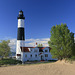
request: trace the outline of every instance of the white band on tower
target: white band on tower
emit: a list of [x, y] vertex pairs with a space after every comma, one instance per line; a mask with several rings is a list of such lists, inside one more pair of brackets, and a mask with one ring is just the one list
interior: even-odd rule
[[18, 19], [18, 28], [21, 27], [25, 28], [24, 27], [24, 19]]

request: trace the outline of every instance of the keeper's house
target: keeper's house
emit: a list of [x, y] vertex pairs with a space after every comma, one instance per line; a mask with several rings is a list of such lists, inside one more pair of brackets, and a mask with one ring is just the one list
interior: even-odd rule
[[42, 61], [40, 60], [44, 61], [43, 60], [47, 61], [48, 60], [52, 60], [50, 52], [51, 48], [49, 47], [20, 47], [21, 49], [21, 54], [17, 54], [17, 55], [19, 58], [18, 59], [22, 61]]

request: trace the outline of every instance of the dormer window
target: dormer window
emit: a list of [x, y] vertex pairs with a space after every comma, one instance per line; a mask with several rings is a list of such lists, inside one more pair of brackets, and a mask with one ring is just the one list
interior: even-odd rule
[[45, 52], [48, 52], [48, 50], [45, 50]]

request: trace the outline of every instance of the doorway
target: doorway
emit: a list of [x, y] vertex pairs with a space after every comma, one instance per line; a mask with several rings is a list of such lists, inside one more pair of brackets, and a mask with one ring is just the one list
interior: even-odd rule
[[41, 55], [41, 60], [44, 60], [43, 55]]

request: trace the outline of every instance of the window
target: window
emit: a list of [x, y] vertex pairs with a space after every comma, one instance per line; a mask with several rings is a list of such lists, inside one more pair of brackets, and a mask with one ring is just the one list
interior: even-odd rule
[[48, 54], [45, 54], [45, 57], [48, 57]]
[[27, 55], [24, 56], [27, 57]]
[[45, 52], [48, 52], [48, 50], [45, 50]]
[[32, 55], [29, 56], [32, 57]]
[[37, 57], [37, 54], [35, 54], [35, 57]]
[[37, 50], [34, 50], [34, 52], [37, 52]]

